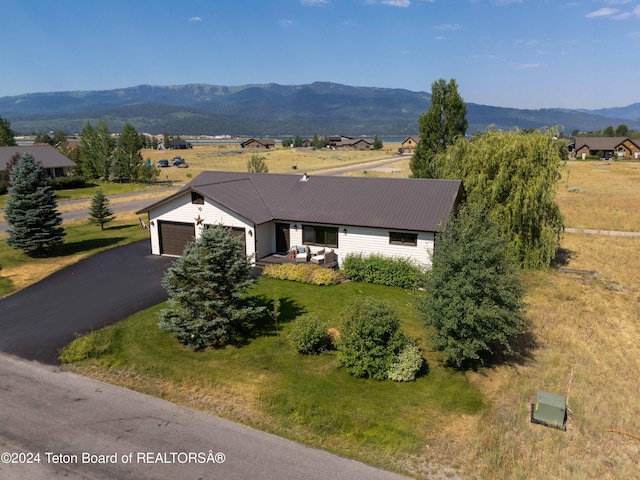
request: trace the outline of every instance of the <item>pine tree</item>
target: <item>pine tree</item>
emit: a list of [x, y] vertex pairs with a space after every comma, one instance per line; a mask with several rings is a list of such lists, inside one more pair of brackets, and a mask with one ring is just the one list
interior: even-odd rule
[[381, 139], [376, 135], [374, 138], [373, 147], [372, 145], [373, 150], [381, 150], [383, 147], [383, 143]]
[[482, 208], [476, 205], [461, 209], [457, 217], [449, 221], [444, 231], [436, 239], [436, 251], [431, 270], [426, 281], [426, 293], [418, 299], [417, 305], [427, 325], [435, 328], [432, 340], [435, 349], [443, 352], [445, 363], [458, 368], [469, 368], [484, 364], [493, 356], [511, 350], [511, 340], [524, 330], [524, 305], [522, 300], [524, 292], [516, 259], [507, 252], [508, 239], [501, 232], [499, 227], [489, 219]]
[[100, 225], [102, 230], [104, 230], [104, 225], [107, 223], [112, 221], [115, 217], [112, 211], [109, 207], [110, 200], [106, 197], [100, 188], [93, 196], [91, 206], [89, 211], [90, 219], [92, 222]]
[[169, 295], [170, 308], [161, 311], [159, 325], [162, 329], [172, 333], [179, 341], [195, 350], [199, 350], [211, 346], [220, 346], [228, 344], [238, 337], [245, 323], [253, 321], [264, 312], [265, 308], [254, 306], [243, 299], [243, 294], [253, 281], [249, 275], [251, 266], [250, 259], [245, 256], [242, 240], [232, 235], [228, 229], [220, 225], [205, 228], [199, 238], [186, 246], [182, 256], [168, 270], [163, 280], [163, 285]]
[[143, 165], [143, 158], [140, 152], [142, 145], [139, 134], [131, 124], [126, 123], [118, 139], [115, 152], [115, 162], [112, 171], [113, 177], [120, 181], [124, 180], [135, 181], [140, 178]]
[[105, 180], [109, 179], [113, 158], [114, 144], [107, 126], [104, 121], [100, 121], [96, 130], [88, 121], [83, 129], [81, 137], [82, 149], [81, 155], [83, 172], [88, 177], [94, 179], [101, 178]]
[[5, 212], [5, 218], [9, 226], [6, 242], [11, 246], [22, 250], [32, 256], [42, 256], [47, 254], [63, 242], [64, 230], [60, 226], [62, 219], [57, 209], [55, 194], [49, 184], [46, 172], [38, 165], [30, 154], [23, 154], [16, 165], [12, 168]]

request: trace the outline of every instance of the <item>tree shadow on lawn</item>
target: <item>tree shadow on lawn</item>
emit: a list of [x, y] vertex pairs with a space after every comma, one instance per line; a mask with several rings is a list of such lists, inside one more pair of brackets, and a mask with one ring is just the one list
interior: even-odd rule
[[74, 255], [80, 253], [111, 246], [125, 240], [125, 237], [116, 237], [112, 238], [101, 238], [84, 240], [76, 242], [64, 243], [57, 248], [53, 256], [56, 257], [62, 257]]
[[273, 299], [263, 295], [254, 297], [255, 306], [262, 306], [267, 309], [262, 316], [253, 323], [246, 325], [242, 332], [242, 336], [238, 342], [241, 345], [246, 345], [252, 340], [260, 337], [269, 336], [276, 336], [279, 332], [282, 325], [289, 323], [297, 317], [307, 312], [306, 310], [294, 300], [290, 298], [280, 298], [280, 315], [277, 322], [278, 328], [276, 330], [276, 323], [274, 319], [271, 315], [273, 311]]
[[553, 264], [556, 268], [565, 267], [569, 264], [570, 260], [576, 255], [576, 252], [566, 248], [559, 247], [556, 252], [556, 255]]

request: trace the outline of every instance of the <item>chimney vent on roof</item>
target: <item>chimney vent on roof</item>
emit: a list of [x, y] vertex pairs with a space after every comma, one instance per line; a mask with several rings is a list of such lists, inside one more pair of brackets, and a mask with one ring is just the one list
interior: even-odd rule
[[305, 172], [300, 180], [301, 182], [305, 182], [309, 181], [309, 177], [306, 172]]

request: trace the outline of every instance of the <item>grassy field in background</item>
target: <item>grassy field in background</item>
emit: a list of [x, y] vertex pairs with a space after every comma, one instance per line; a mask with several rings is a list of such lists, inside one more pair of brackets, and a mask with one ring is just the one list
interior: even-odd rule
[[166, 158], [171, 162], [174, 156], [182, 156], [189, 165], [189, 168], [179, 168], [173, 167], [161, 168], [158, 180], [185, 183], [202, 171], [209, 170], [247, 172], [247, 163], [253, 155], [258, 155], [264, 158], [270, 173], [295, 173], [312, 172], [321, 173], [325, 170], [357, 164], [378, 159], [392, 157], [398, 149], [400, 143], [388, 143], [381, 151], [329, 150], [325, 149], [317, 150], [302, 148], [285, 148], [279, 147], [273, 150], [244, 150], [238, 145], [198, 145], [186, 150], [156, 150], [146, 149], [141, 152], [144, 159], [149, 158], [154, 166], [161, 158]]

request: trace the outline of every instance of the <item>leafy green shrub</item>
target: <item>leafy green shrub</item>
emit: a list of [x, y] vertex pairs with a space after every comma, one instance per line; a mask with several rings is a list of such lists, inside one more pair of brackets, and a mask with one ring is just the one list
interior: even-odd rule
[[400, 351], [405, 344], [406, 339], [399, 329], [399, 321], [394, 310], [386, 303], [368, 298], [364, 300], [358, 300], [342, 313], [344, 325], [341, 331], [337, 347], [339, 364], [345, 367], [351, 375], [364, 378], [373, 378], [377, 380], [383, 380], [387, 378], [387, 374]]
[[338, 273], [333, 270], [322, 268], [313, 264], [273, 264], [265, 266], [262, 274], [272, 278], [284, 280], [289, 280], [316, 285], [332, 285], [340, 282], [340, 277]]
[[291, 324], [288, 336], [291, 343], [298, 352], [305, 355], [312, 354], [317, 354], [330, 348], [331, 344], [331, 340], [327, 331], [327, 327], [325, 323], [320, 321], [316, 315], [312, 314], [306, 314], [296, 318]]
[[409, 289], [416, 289], [424, 285], [425, 277], [425, 270], [413, 260], [400, 257], [388, 257], [378, 254], [364, 255], [359, 253], [357, 254], [348, 254], [344, 260], [342, 266], [342, 270], [345, 276], [352, 280], [382, 285], [399, 287]]
[[402, 381], [407, 382], [415, 380], [417, 374], [424, 364], [424, 360], [418, 347], [415, 342], [411, 340], [407, 340], [407, 341], [400, 351], [396, 359], [392, 364], [387, 374], [388, 378], [394, 381], [400, 382]]
[[86, 184], [86, 180], [84, 176], [75, 175], [73, 176], [62, 176], [49, 179], [50, 186], [55, 190], [70, 189], [83, 188]]

